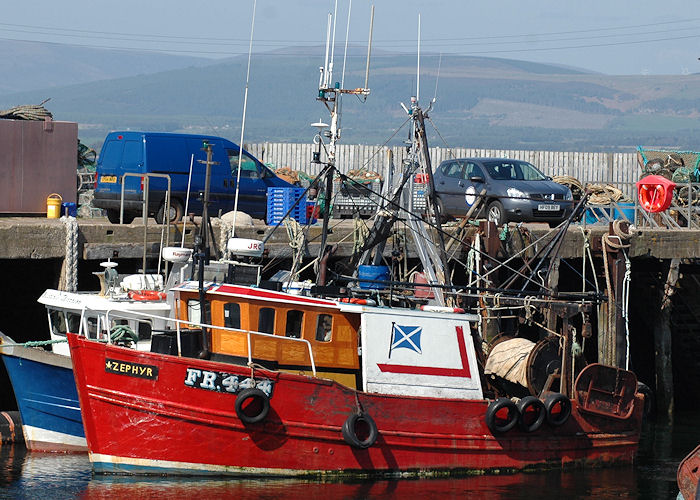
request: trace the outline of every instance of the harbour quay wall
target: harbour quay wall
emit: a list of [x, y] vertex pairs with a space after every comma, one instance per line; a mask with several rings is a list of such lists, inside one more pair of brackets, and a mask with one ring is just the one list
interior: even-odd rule
[[[170, 246], [181, 245], [183, 229], [185, 233], [185, 246], [192, 247], [194, 236], [199, 230], [198, 219], [186, 225], [182, 223], [171, 225], [167, 238], [163, 228], [152, 221], [144, 227], [141, 217], [130, 224], [112, 224], [103, 217], [88, 219], [77, 218], [78, 232], [77, 258], [86, 261], [105, 260], [109, 258], [141, 259], [145, 243], [148, 258], [157, 258], [162, 241], [164, 246], [167, 240]], [[63, 259], [66, 255], [66, 240], [67, 226], [59, 219], [20, 217], [0, 217], [0, 259]], [[627, 253], [630, 258], [645, 257], [660, 259], [696, 259], [700, 254], [700, 230], [686, 229], [640, 228], [633, 231]], [[266, 239], [267, 258], [291, 258], [293, 254], [284, 225], [276, 228], [257, 221], [253, 225], [236, 227], [236, 236], [259, 240]], [[610, 230], [607, 225], [587, 225], [584, 232], [578, 224], [571, 224], [561, 246], [560, 258], [582, 258], [586, 240], [597, 241]], [[328, 243], [337, 245], [336, 258], [349, 257], [355, 245], [352, 237], [353, 221], [331, 219], [331, 232], [328, 236]], [[321, 227], [318, 223], [310, 227], [306, 254], [309, 258], [319, 254]], [[552, 230], [545, 224], [532, 223], [523, 225], [533, 238], [538, 238]], [[222, 224], [218, 218], [212, 218], [212, 225], [215, 243], [218, 248], [222, 248]], [[417, 257], [409, 237], [407, 248], [408, 259]], [[449, 233], [455, 230], [452, 226], [444, 226], [444, 230]], [[390, 255], [391, 245], [385, 247], [385, 255]], [[511, 232], [517, 230], [516, 226], [511, 226]]]

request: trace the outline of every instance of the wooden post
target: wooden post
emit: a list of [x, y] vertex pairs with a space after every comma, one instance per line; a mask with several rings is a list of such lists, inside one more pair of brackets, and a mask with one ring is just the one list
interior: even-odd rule
[[627, 364], [627, 338], [624, 318], [623, 315], [624, 300], [623, 293], [626, 268], [626, 263], [621, 251], [618, 251], [612, 265], [612, 277], [614, 285], [615, 305], [615, 311], [614, 332], [611, 332], [610, 341], [615, 343], [613, 366], [620, 368], [626, 368]]
[[655, 364], [656, 374], [656, 398], [658, 415], [662, 416], [671, 417], [673, 413], [674, 400], [673, 389], [672, 358], [672, 335], [670, 324], [672, 305], [672, 298], [679, 276], [679, 269], [680, 259], [671, 259], [664, 288], [659, 297], [660, 305], [660, 314], [656, 315], [654, 327]]
[[[558, 295], [559, 279], [560, 257], [556, 256], [553, 259], [548, 277], [547, 287], [551, 290], [553, 298]], [[557, 314], [550, 309], [547, 315], [547, 326], [550, 330], [557, 331]]]

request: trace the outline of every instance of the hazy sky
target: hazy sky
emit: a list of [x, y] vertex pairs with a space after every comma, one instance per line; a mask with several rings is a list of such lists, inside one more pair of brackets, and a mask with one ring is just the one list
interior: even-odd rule
[[[679, 74], [700, 72], [700, 2], [675, 0], [590, 0], [579, 2], [556, 0], [489, 0], [477, 2], [469, 0], [353, 0], [349, 39], [353, 43], [366, 45], [369, 23], [370, 4], [375, 3], [374, 48], [415, 53], [420, 13], [423, 51], [508, 58], [570, 65], [609, 74]], [[206, 57], [223, 57], [248, 53], [253, 0], [210, 1], [158, 0], [73, 0], [66, 2], [42, 0], [5, 1], [0, 26], [0, 39], [41, 41], [98, 47], [150, 50]], [[334, 10], [335, 0], [258, 0], [253, 47], [254, 53], [290, 46], [320, 45], [325, 42], [327, 15]], [[335, 42], [344, 42], [349, 0], [339, 0]]]

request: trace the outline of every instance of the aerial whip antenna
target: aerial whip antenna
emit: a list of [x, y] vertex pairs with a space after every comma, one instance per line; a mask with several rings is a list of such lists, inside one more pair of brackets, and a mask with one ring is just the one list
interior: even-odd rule
[[442, 52], [440, 52], [439, 59], [438, 68], [436, 77], [435, 88], [434, 96], [432, 100], [432, 102], [436, 102], [438, 88], [438, 84], [440, 73], [441, 66]]
[[[369, 89], [368, 84], [371, 50], [372, 42], [373, 27], [374, 13], [374, 5], [372, 5], [371, 8], [370, 22], [369, 35], [367, 56], [366, 63], [366, 70], [364, 87], [365, 91]], [[363, 96], [366, 98], [367, 93]]]
[[421, 16], [422, 15], [418, 14], [418, 30], [417, 53], [417, 64], [416, 87], [416, 100], [419, 101], [420, 93], [420, 53], [421, 31]]
[[243, 145], [248, 96], [250, 69], [255, 17], [257, 0], [254, 0], [253, 5], [253, 11], [251, 25], [249, 48], [248, 56], [246, 80], [244, 98], [242, 122], [240, 139], [239, 144], [239, 151], [238, 166], [236, 180], [236, 189], [234, 203], [234, 209], [232, 233], [231, 232], [232, 238], [235, 234], [236, 220], [240, 186], [240, 181], [243, 153]]

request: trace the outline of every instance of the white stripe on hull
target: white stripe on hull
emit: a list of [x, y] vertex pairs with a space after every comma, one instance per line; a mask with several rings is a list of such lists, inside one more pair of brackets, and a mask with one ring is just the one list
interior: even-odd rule
[[89, 453], [89, 458], [96, 472], [113, 472], [143, 474], [160, 474], [165, 473], [187, 475], [265, 475], [288, 476], [313, 475], [322, 471], [266, 468], [245, 467], [195, 463], [124, 457], [93, 453]]
[[44, 429], [23, 424], [22, 428], [27, 449], [38, 451], [56, 451], [87, 452], [86, 438]]

